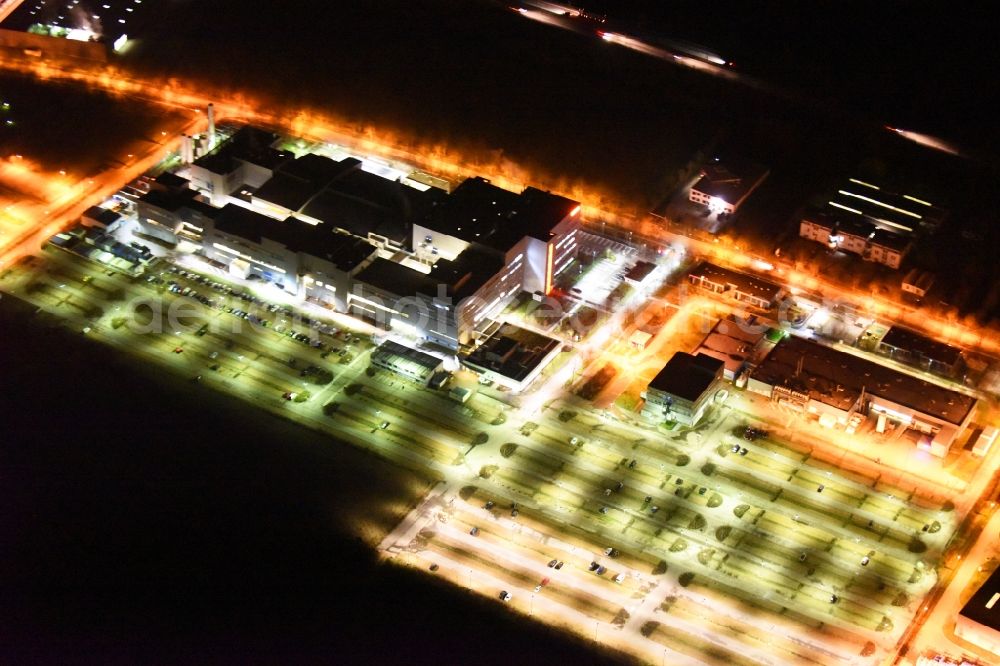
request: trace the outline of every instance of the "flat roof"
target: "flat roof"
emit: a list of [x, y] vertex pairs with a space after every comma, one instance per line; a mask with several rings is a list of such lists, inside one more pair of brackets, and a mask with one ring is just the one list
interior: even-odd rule
[[122, 217], [120, 213], [108, 208], [104, 208], [95, 205], [90, 207], [85, 211], [84, 215], [109, 226]]
[[312, 225], [292, 217], [280, 221], [235, 204], [228, 204], [221, 209], [215, 220], [216, 230], [240, 237], [258, 244], [265, 238], [281, 244], [292, 251], [309, 255], [330, 261], [342, 271], [350, 271], [375, 253], [378, 249], [366, 240], [335, 231], [326, 224]]
[[745, 326], [731, 316], [717, 322], [713, 328], [695, 351], [695, 353], [705, 354], [723, 362], [727, 371], [733, 374], [740, 369], [757, 344], [764, 336], [764, 330], [756, 330], [749, 326]]
[[229, 174], [236, 170], [242, 162], [248, 162], [272, 170], [294, 157], [292, 153], [278, 150], [272, 147], [279, 136], [270, 131], [248, 125], [242, 125], [230, 137], [222, 141], [211, 151], [195, 160], [194, 164], [216, 174]]
[[656, 263], [644, 261], [638, 261], [634, 266], [627, 271], [624, 277], [625, 280], [640, 283], [654, 271], [657, 267]]
[[833, 220], [835, 228], [838, 233], [842, 233], [849, 234], [867, 239], [876, 231], [877, 227], [872, 223], [863, 218], [844, 213], [844, 214], [833, 213], [831, 216]]
[[312, 183], [280, 172], [276, 172], [252, 194], [253, 201], [261, 201], [293, 211], [298, 211], [319, 191]]
[[361, 162], [356, 158], [350, 157], [337, 161], [324, 156], [313, 154], [306, 154], [296, 159], [285, 162], [276, 169], [273, 175], [253, 193], [254, 200], [261, 200], [294, 211], [298, 211], [337, 178], [360, 168]]
[[189, 180], [171, 172], [164, 172], [155, 177], [155, 182], [168, 188], [175, 189], [182, 189], [187, 188], [190, 182]]
[[768, 169], [760, 164], [729, 159], [725, 161], [716, 161], [705, 166], [702, 170], [700, 178], [692, 188], [711, 197], [717, 197], [732, 205], [738, 204], [768, 175]]
[[550, 354], [562, 344], [557, 340], [508, 323], [503, 325], [463, 360], [476, 368], [492, 371], [516, 382], [522, 381]]
[[357, 169], [346, 172], [309, 200], [301, 210], [303, 214], [325, 221], [363, 237], [372, 232], [403, 244], [409, 239], [412, 221], [421, 217], [431, 208], [434, 202], [443, 199], [445, 194], [439, 190], [431, 189], [425, 192], [362, 170]]
[[526, 188], [520, 195], [498, 187], [485, 178], [473, 177], [465, 180], [445, 199], [433, 207], [419, 223], [429, 229], [498, 250], [505, 253], [524, 237], [528, 236], [547, 241], [558, 224], [577, 210], [579, 204], [572, 200], [531, 187]]
[[578, 211], [580, 206], [579, 202], [570, 199], [566, 197], [528, 186], [519, 196], [511, 212], [511, 220], [519, 225], [523, 231], [522, 236], [527, 235], [547, 242], [551, 236], [551, 230], [564, 219]]
[[960, 615], [970, 619], [984, 626], [1000, 631], [1000, 569], [996, 569], [970, 599], [960, 611]]
[[[199, 195], [198, 191], [192, 189], [166, 190], [153, 189], [139, 197], [138, 201], [170, 212], [174, 212], [184, 207], [194, 207], [195, 203], [208, 206], [195, 198]], [[213, 210], [220, 210], [213, 207], [209, 206]]]
[[474, 248], [468, 248], [453, 260], [439, 259], [428, 274], [399, 263], [379, 257], [355, 276], [357, 280], [397, 296], [420, 294], [430, 297], [437, 297], [440, 286], [444, 285], [444, 294], [452, 298], [456, 303], [471, 295], [496, 274], [503, 265], [503, 259], [492, 254], [478, 251]]
[[400, 297], [416, 294], [421, 294], [428, 297], [436, 297], [438, 281], [429, 275], [399, 263], [378, 256], [355, 276], [356, 280], [381, 290]]
[[742, 292], [751, 294], [772, 301], [782, 290], [782, 286], [763, 279], [756, 276], [727, 269], [708, 262], [703, 262], [689, 272], [691, 277], [703, 277], [712, 282], [728, 285]]
[[695, 403], [712, 384], [715, 380], [717, 374], [723, 367], [723, 362], [717, 359], [701, 353], [694, 355], [678, 350], [649, 384], [648, 387]]
[[442, 364], [442, 360], [436, 357], [421, 351], [410, 348], [391, 340], [387, 340], [380, 345], [371, 353], [374, 357], [387, 359], [393, 357], [398, 357], [410, 362], [414, 363], [428, 370], [433, 370]]
[[754, 379], [775, 386], [783, 386], [806, 394], [817, 401], [846, 411], [857, 402], [863, 390], [870, 394], [910, 408], [954, 425], [960, 425], [975, 405], [975, 398], [920, 379], [858, 356], [795, 336], [789, 336], [780, 341], [751, 374]]
[[877, 228], [872, 235], [869, 243], [881, 246], [901, 252], [911, 245], [912, 240], [908, 237], [879, 228]]
[[962, 351], [958, 348], [938, 341], [910, 329], [898, 326], [892, 326], [882, 338], [880, 343], [951, 366], [957, 363], [961, 358]]

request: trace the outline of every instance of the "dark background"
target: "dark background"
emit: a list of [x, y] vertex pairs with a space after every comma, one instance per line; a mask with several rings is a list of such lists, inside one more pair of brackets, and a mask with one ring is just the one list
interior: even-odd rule
[[[996, 282], [995, 165], [1000, 143], [987, 97], [995, 86], [997, 54], [987, 3], [776, 1], [661, 2], [626, 0], [587, 3], [612, 21], [647, 36], [697, 41], [736, 62], [737, 69], [780, 87], [779, 95], [733, 86], [579, 35], [528, 22], [499, 4], [482, 0], [299, 1], [250, 3], [233, 0], [163, 0], [126, 66], [254, 94], [261, 104], [310, 105], [371, 125], [458, 147], [476, 156], [508, 157], [532, 171], [548, 187], [578, 180], [646, 208], [661, 195], [655, 184], [715, 137], [773, 167], [772, 190], [761, 190], [758, 220], [781, 227], [806, 196], [860, 164], [873, 161], [917, 172], [917, 180], [944, 190], [955, 210], [955, 226], [929, 260], [971, 285]], [[587, 645], [518, 619], [493, 602], [412, 572], [381, 566], [338, 518], [337, 507], [373, 506], [396, 490], [369, 458], [323, 454], [335, 443], [188, 384], [173, 382], [70, 333], [45, 327], [6, 298], [0, 302], [0, 662], [9, 663], [213, 662], [218, 663], [599, 663]], [[931, 154], [886, 134], [885, 122], [953, 140], [974, 156], [969, 161]], [[952, 269], [966, 250], [957, 231], [966, 227], [994, 235], [973, 242], [982, 252], [974, 277]]]
[[[357, 539], [351, 517], [382, 510], [386, 502], [406, 495], [400, 480], [410, 478], [367, 454], [186, 381], [160, 374], [59, 325], [6, 295], [0, 303], [0, 663], [71, 664], [182, 663], [252, 664], [323, 663], [501, 664], [614, 663], [589, 644], [518, 616], [494, 599], [470, 593], [422, 572], [378, 563], [372, 546]], [[427, 484], [414, 475], [407, 483]]]

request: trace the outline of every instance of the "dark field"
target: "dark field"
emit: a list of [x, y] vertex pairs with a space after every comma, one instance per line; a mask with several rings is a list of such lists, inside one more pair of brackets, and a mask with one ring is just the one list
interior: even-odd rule
[[0, 485], [0, 663], [409, 663], [611, 663], [585, 643], [514, 616], [496, 602], [437, 581], [428, 574], [378, 563], [370, 543], [395, 524], [429, 482], [346, 446], [180, 380], [156, 375], [157, 368], [141, 368], [63, 328], [47, 328], [9, 296], [0, 300]]
[[[721, 2], [708, 11], [703, 3], [638, 0], [577, 3], [608, 14], [609, 23], [649, 41], [670, 38], [701, 44], [736, 61], [736, 70], [766, 83], [760, 88], [721, 80], [584, 35], [522, 18], [504, 3], [485, 0], [387, 0], [377, 3], [302, 1], [292, 13], [280, 2], [247, 13], [236, 0], [163, 3], [164, 17], [130, 56], [128, 65], [153, 74], [203, 81], [214, 89], [248, 92], [264, 104], [318, 109], [405, 138], [413, 145], [446, 145], [461, 152], [468, 163], [502, 164], [505, 159], [525, 169], [530, 183], [570, 194], [576, 184], [622, 211], [644, 214], [673, 191], [685, 172], [712, 155], [734, 155], [766, 164], [771, 174], [724, 233], [736, 244], [769, 255], [787, 234], [797, 235], [798, 211], [849, 176], [869, 178], [950, 208], [949, 222], [936, 237], [920, 239], [902, 273], [912, 265], [940, 274], [934, 303], [987, 323], [1000, 314], [977, 286], [1000, 282], [1000, 268], [991, 255], [1000, 238], [993, 220], [1000, 203], [994, 183], [1000, 175], [1000, 138], [981, 91], [1000, 60], [981, 4], [973, 4], [957, 17], [950, 7], [930, 8], [927, 3], [797, 2]], [[965, 159], [937, 152], [903, 139], [884, 128], [888, 123], [952, 140], [972, 157]], [[898, 275], [886, 269], [874, 279], [898, 289]], [[225, 21], [204, 21], [204, 16], [225, 16]]]
[[176, 124], [180, 116], [166, 108], [118, 98], [98, 92], [90, 92], [77, 86], [45, 83], [3, 73], [0, 77], [0, 100], [9, 102], [11, 107], [5, 116], [14, 119], [15, 126], [0, 126], [0, 160], [18, 153], [50, 172], [66, 169], [79, 177], [95, 175], [109, 166], [118, 166], [135, 148], [161, 138], [159, 132]]

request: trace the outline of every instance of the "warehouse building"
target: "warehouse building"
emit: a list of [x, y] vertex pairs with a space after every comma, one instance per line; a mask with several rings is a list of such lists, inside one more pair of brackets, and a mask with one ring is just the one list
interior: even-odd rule
[[702, 168], [699, 179], [689, 192], [689, 201], [707, 206], [713, 213], [733, 215], [749, 196], [766, 178], [769, 172], [764, 166], [750, 163], [739, 163], [731, 160], [726, 162], [716, 160]]
[[969, 424], [977, 400], [973, 397], [903, 373], [854, 354], [824, 346], [803, 338], [792, 336], [782, 339], [751, 373], [747, 388], [788, 406], [816, 416], [823, 425], [844, 427], [854, 414], [882, 419], [916, 434], [918, 446], [938, 456], [945, 456], [956, 438]]
[[702, 353], [693, 355], [685, 352], [676, 352], [664, 367], [649, 384], [642, 397], [645, 400], [642, 411], [643, 416], [655, 422], [673, 421], [690, 426], [696, 424], [703, 415], [719, 383], [723, 379], [724, 363], [720, 360]]
[[955, 635], [995, 655], [1000, 659], [1000, 569], [996, 569], [964, 606], [956, 619]]
[[964, 367], [962, 350], [924, 335], [913, 330], [898, 326], [892, 326], [878, 342], [877, 351], [894, 360], [932, 372], [951, 377], [956, 376]]
[[383, 342], [371, 355], [370, 362], [373, 367], [386, 370], [420, 383], [427, 383], [442, 366], [442, 360], [432, 355], [407, 347], [396, 342], [391, 340]]
[[720, 267], [704, 261], [689, 273], [688, 279], [693, 285], [720, 295], [727, 294], [736, 301], [765, 310], [770, 309], [776, 305], [784, 292], [783, 288], [779, 285], [755, 276]]
[[461, 359], [463, 364], [480, 375], [481, 381], [494, 382], [499, 385], [510, 389], [515, 393], [522, 392], [561, 351], [561, 343], [557, 340], [511, 324], [502, 324], [485, 341], [469, 354]]

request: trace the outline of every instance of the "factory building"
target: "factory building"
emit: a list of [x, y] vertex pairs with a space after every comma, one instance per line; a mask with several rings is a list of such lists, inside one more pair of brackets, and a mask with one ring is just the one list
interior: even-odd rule
[[1000, 660], [1000, 569], [996, 569], [964, 606], [956, 619], [955, 633], [958, 637], [992, 653]]
[[558, 354], [562, 347], [559, 341], [529, 330], [509, 324], [495, 326], [492, 333], [475, 350], [461, 359], [464, 365], [480, 375], [481, 381], [492, 382], [518, 393], [524, 390]]
[[148, 183], [149, 189], [137, 199], [137, 216], [143, 232], [173, 244], [188, 242], [208, 261], [241, 277], [260, 281], [375, 324], [457, 352], [489, 337], [493, 317], [521, 292], [548, 294], [556, 276], [571, 263], [577, 251], [580, 204], [569, 199], [528, 186], [521, 194], [504, 190], [481, 178], [469, 178], [449, 193], [437, 188], [410, 186], [363, 170], [361, 161], [350, 156], [338, 161], [315, 153], [297, 157], [274, 148], [278, 136], [254, 127], [210, 131], [218, 144], [178, 172], [188, 177], [167, 173]]
[[971, 420], [976, 401], [973, 397], [906, 374], [854, 354], [837, 350], [793, 335], [782, 339], [750, 374], [747, 388], [789, 407], [817, 417], [822, 424], [832, 427], [845, 427], [854, 416], [877, 419], [879, 433], [888, 426], [913, 439], [917, 446], [939, 456], [945, 456], [957, 436], [963, 432]]
[[955, 376], [964, 368], [962, 349], [940, 342], [913, 330], [898, 326], [891, 326], [877, 343], [876, 351], [892, 359], [924, 370], [951, 377]]
[[689, 200], [706, 206], [715, 214], [733, 215], [749, 196], [766, 178], [769, 172], [765, 167], [750, 163], [740, 163], [733, 161], [721, 162], [716, 160], [702, 168], [699, 179], [689, 192]]
[[719, 383], [723, 379], [724, 363], [720, 360], [702, 353], [693, 355], [685, 352], [676, 352], [663, 368], [649, 384], [642, 396], [645, 401], [642, 410], [643, 416], [655, 422], [675, 421], [688, 426], [695, 425], [703, 415]]
[[382, 343], [370, 356], [370, 362], [373, 367], [386, 370], [420, 383], [427, 383], [442, 366], [442, 360], [432, 355], [406, 347], [394, 341], [389, 340]]
[[689, 282], [694, 285], [720, 295], [727, 294], [736, 301], [764, 310], [768, 310], [777, 304], [784, 291], [781, 286], [755, 276], [723, 268], [707, 262], [703, 262], [689, 273]]
[[292, 217], [282, 220], [272, 218], [234, 204], [226, 204], [212, 219], [208, 220], [202, 233], [201, 252], [204, 257], [243, 279], [254, 279], [275, 285], [285, 291], [343, 311], [346, 307], [353, 277], [376, 258], [377, 248], [364, 239], [343, 233], [326, 225], [311, 225]]
[[938, 228], [947, 215], [946, 211], [925, 200], [905, 194], [897, 194], [865, 181], [852, 178], [831, 194], [828, 201], [821, 207], [809, 210], [800, 221], [800, 236], [824, 244], [833, 249], [857, 254], [866, 260], [898, 269], [912, 246], [915, 238], [922, 234], [929, 234]]

